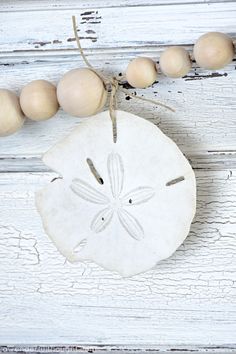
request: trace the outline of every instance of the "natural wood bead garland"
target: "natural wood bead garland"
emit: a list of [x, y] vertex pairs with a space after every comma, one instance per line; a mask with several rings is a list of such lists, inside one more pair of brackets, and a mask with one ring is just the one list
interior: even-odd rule
[[[107, 99], [107, 90], [101, 77], [88, 64], [88, 68], [78, 69], [72, 70], [65, 74], [59, 82], [57, 88], [49, 82], [44, 80], [36, 80], [31, 82], [24, 87], [20, 95], [20, 101], [14, 93], [4, 89], [0, 89], [0, 136], [6, 136], [14, 133], [22, 127], [24, 122], [24, 115], [32, 120], [39, 121], [48, 119], [55, 115], [60, 105], [65, 111], [71, 115], [79, 117], [85, 117], [98, 113], [104, 106]], [[209, 32], [199, 38], [193, 48], [193, 55], [198, 65], [203, 68], [213, 70], [222, 68], [233, 60], [235, 50], [232, 39], [223, 33], [215, 32]], [[188, 52], [182, 47], [174, 46], [165, 50], [160, 57], [160, 69], [167, 77], [177, 78], [185, 76], [191, 70], [191, 61]], [[154, 84], [157, 78], [157, 64], [150, 58], [139, 57], [132, 60], [127, 67], [126, 75], [126, 79], [130, 85], [135, 88], [145, 88]], [[129, 92], [122, 90], [123, 92], [132, 96]]]

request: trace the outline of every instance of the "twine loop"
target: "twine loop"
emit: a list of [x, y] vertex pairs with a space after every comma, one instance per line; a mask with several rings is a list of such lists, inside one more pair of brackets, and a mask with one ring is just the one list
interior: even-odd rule
[[158, 101], [145, 98], [129, 92], [128, 90], [121, 87], [121, 78], [113, 77], [109, 78], [102, 74], [93, 67], [89, 62], [83, 51], [77, 31], [77, 27], [76, 20], [75, 16], [72, 16], [73, 29], [75, 37], [79, 51], [84, 61], [88, 68], [94, 72], [103, 81], [104, 87], [110, 94], [109, 107], [109, 112], [112, 123], [113, 142], [116, 143], [117, 141], [117, 124], [116, 119], [117, 101], [116, 97], [118, 89], [125, 94], [134, 98], [148, 102], [165, 108], [175, 113], [175, 110], [167, 105], [163, 104], [163, 103]]

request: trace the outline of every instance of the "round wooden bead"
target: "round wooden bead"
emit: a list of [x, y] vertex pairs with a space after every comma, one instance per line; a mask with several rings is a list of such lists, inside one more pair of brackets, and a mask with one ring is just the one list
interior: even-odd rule
[[231, 62], [234, 56], [234, 48], [233, 43], [230, 37], [222, 33], [216, 32], [210, 32], [203, 35], [199, 38], [194, 46], [194, 56], [197, 63], [200, 67], [213, 70], [222, 68]]
[[129, 64], [126, 71], [126, 78], [128, 82], [132, 87], [139, 88], [145, 88], [151, 85], [156, 81], [157, 77], [157, 69], [156, 64], [152, 59], [144, 57], [138, 57], [134, 59], [129, 63]]
[[184, 48], [176, 46], [174, 46], [167, 49], [161, 54], [160, 59], [160, 67], [162, 71], [166, 76], [174, 78], [179, 78], [184, 76], [190, 71], [191, 67], [191, 63], [190, 58], [188, 53]]
[[105, 88], [102, 80], [96, 73], [91, 70], [87, 68], [83, 68], [79, 69], [74, 69], [66, 73], [59, 82], [57, 89], [57, 95], [59, 103], [65, 112], [73, 116], [82, 117], [86, 117], [95, 114], [101, 110], [104, 106], [106, 102], [107, 98], [107, 92]]
[[25, 86], [22, 91], [20, 97], [20, 104], [23, 111], [26, 116], [31, 119], [35, 121], [39, 121], [46, 120], [50, 118], [55, 115], [59, 107], [56, 94], [56, 87], [48, 81], [44, 80], [34, 80]]
[[16, 132], [23, 126], [24, 120], [24, 116], [22, 112], [20, 107], [19, 100], [15, 93], [5, 89], [0, 89], [0, 136], [6, 136], [12, 134]]

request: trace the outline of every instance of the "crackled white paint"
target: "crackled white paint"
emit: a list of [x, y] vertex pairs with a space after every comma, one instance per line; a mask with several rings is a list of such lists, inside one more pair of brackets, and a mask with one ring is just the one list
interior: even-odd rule
[[235, 336], [236, 281], [235, 242], [236, 210], [234, 202], [236, 195], [236, 182], [235, 171], [209, 172], [197, 171], [198, 199], [197, 215], [189, 236], [176, 253], [168, 260], [161, 263], [156, 269], [129, 279], [124, 279], [100, 268], [91, 263], [75, 265], [68, 263], [55, 249], [44, 232], [34, 205], [34, 191], [56, 177], [54, 173], [22, 173], [2, 174], [0, 181], [1, 215], [0, 244], [0, 294], [1, 312], [0, 343], [44, 344], [65, 343], [93, 344], [106, 343], [131, 346], [179, 345], [184, 344], [206, 345], [212, 343], [219, 345], [233, 343]]
[[[212, 73], [195, 68], [186, 79], [170, 80], [159, 76], [160, 82], [149, 89], [137, 92], [151, 98], [156, 98], [176, 108], [176, 113], [172, 114], [148, 104], [131, 99], [126, 101], [122, 93], [118, 95], [119, 108], [140, 115], [156, 124], [177, 143], [196, 169], [198, 190], [197, 214], [190, 235], [174, 256], [150, 272], [124, 280], [91, 264], [71, 265], [57, 252], [44, 233], [34, 206], [34, 191], [49, 182], [56, 175], [47, 171], [39, 160], [40, 155], [79, 124], [79, 119], [70, 118], [60, 111], [52, 120], [42, 123], [27, 122], [19, 134], [0, 140], [0, 193], [0, 345], [9, 345], [9, 350], [18, 350], [21, 343], [25, 350], [33, 349], [38, 351], [55, 349], [55, 344], [64, 344], [56, 350], [65, 350], [66, 345], [78, 345], [85, 351], [94, 346], [98, 352], [103, 344], [104, 353], [111, 350], [134, 349], [184, 350], [233, 352], [236, 348], [236, 277], [236, 183], [235, 176], [236, 126], [235, 122], [236, 88], [235, 62], [212, 77]], [[66, 70], [83, 65], [75, 47], [70, 20], [72, 14], [77, 16], [81, 35], [92, 38], [82, 39], [82, 44], [95, 67], [107, 73], [124, 73], [128, 61], [136, 55], [146, 55], [158, 60], [161, 51], [170, 44], [184, 44], [191, 52], [193, 43], [200, 34], [210, 30], [220, 30], [236, 37], [236, 5], [235, 1], [175, 0], [114, 0], [69, 1], [59, 0], [27, 1], [5, 0], [0, 2], [0, 86], [19, 92], [25, 83], [38, 78], [48, 79], [56, 83]], [[47, 349], [29, 344], [50, 345]], [[88, 11], [96, 11], [91, 14], [83, 14]]]
[[[74, 47], [71, 19], [72, 14], [77, 16], [82, 41], [83, 47], [99, 48], [138, 47], [144, 44], [152, 46], [160, 45], [191, 44], [203, 33], [213, 30], [222, 31], [234, 35], [236, 31], [235, 13], [236, 9], [236, 3], [232, 2], [181, 4], [170, 4], [168, 0], [166, 6], [162, 0], [162, 7], [150, 0], [150, 6], [142, 6], [139, 1], [138, 6], [119, 6], [114, 8], [115, 0], [113, 6], [99, 7], [99, 3], [87, 11], [78, 5], [73, 8], [68, 7], [44, 10], [40, 8], [36, 11], [28, 10], [27, 21], [25, 11], [6, 11], [1, 26], [1, 35], [0, 50], [3, 52], [41, 49], [46, 50], [73, 49]], [[9, 27], [14, 34], [9, 43]]]

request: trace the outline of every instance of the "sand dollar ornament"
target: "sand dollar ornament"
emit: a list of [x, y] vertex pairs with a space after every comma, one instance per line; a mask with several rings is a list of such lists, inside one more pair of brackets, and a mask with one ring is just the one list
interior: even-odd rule
[[43, 162], [61, 176], [36, 193], [36, 202], [45, 230], [60, 252], [71, 262], [92, 261], [106, 269], [117, 272], [123, 276], [131, 276], [151, 269], [160, 261], [172, 255], [189, 233], [190, 225], [195, 213], [196, 199], [195, 177], [192, 168], [175, 143], [161, 132], [154, 124], [127, 112], [117, 111], [117, 143], [113, 142], [111, 118], [107, 110], [82, 122], [70, 135], [50, 149], [43, 157]]

